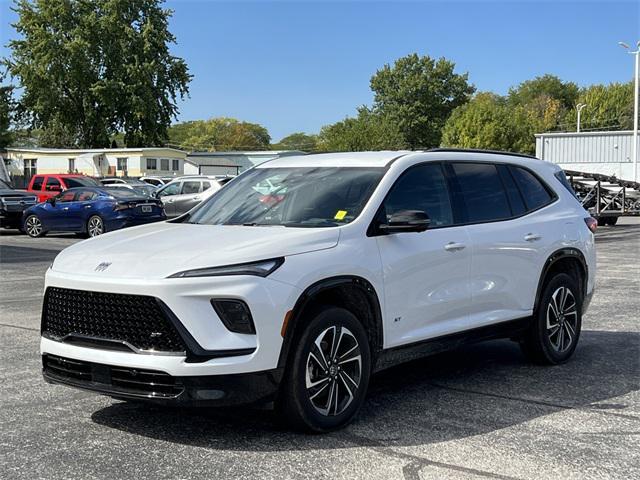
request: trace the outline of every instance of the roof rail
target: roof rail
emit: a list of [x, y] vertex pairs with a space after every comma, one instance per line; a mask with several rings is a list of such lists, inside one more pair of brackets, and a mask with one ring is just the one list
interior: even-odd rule
[[514, 156], [534, 159], [538, 160], [538, 158], [532, 155], [522, 153], [502, 151], [498, 150], [481, 149], [465, 148], [433, 148], [424, 151], [429, 152], [456, 152], [479, 153], [494, 154]]

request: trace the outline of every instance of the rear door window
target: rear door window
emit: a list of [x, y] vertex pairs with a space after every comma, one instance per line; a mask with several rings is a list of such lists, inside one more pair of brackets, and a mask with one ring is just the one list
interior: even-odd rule
[[474, 223], [499, 220], [511, 217], [511, 211], [506, 192], [495, 165], [487, 163], [452, 163], [453, 169], [467, 213], [467, 222]]
[[497, 165], [498, 172], [505, 188], [511, 208], [513, 216], [519, 216], [524, 214], [527, 210], [522, 196], [507, 166], [505, 165]]
[[60, 181], [57, 178], [53, 177], [48, 177], [46, 182], [45, 189], [45, 190], [50, 191], [60, 191], [62, 188]]
[[77, 193], [74, 191], [65, 191], [57, 196], [57, 202], [64, 203], [73, 202]]
[[528, 210], [535, 210], [544, 206], [551, 202], [552, 196], [545, 186], [541, 182], [537, 177], [527, 170], [523, 168], [510, 166], [509, 168], [521, 192]]
[[90, 201], [96, 199], [98, 195], [95, 191], [87, 190], [80, 190], [77, 196], [77, 200], [80, 201]]
[[197, 180], [199, 181], [184, 181], [183, 183], [182, 190], [181, 194], [196, 194], [200, 192], [201, 186], [201, 181]]

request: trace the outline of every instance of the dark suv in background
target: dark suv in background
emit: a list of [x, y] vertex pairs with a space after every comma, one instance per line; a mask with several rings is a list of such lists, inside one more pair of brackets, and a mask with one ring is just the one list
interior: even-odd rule
[[37, 203], [37, 197], [24, 191], [14, 189], [5, 181], [0, 178], [0, 227], [5, 228], [21, 228], [21, 223], [23, 211]]

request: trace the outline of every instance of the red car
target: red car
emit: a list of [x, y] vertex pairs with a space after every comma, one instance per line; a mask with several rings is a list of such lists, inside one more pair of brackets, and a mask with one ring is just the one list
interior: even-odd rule
[[27, 191], [38, 196], [38, 202], [42, 202], [69, 188], [78, 187], [89, 187], [102, 186], [94, 178], [83, 175], [75, 174], [36, 174], [31, 179], [28, 186]]

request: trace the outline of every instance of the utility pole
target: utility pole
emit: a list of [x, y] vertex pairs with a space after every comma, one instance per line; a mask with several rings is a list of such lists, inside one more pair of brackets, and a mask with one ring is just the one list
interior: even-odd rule
[[581, 132], [580, 131], [581, 119], [581, 112], [587, 105], [583, 103], [580, 103], [576, 105], [577, 111], [577, 133]]
[[634, 181], [639, 182], [638, 171], [638, 126], [639, 92], [640, 58], [640, 41], [638, 41], [636, 45], [637, 49], [635, 51], [631, 51], [630, 46], [623, 42], [618, 43], [629, 52], [628, 53], [635, 56], [634, 94], [634, 116], [633, 139], [633, 143], [632, 147], [634, 166]]

